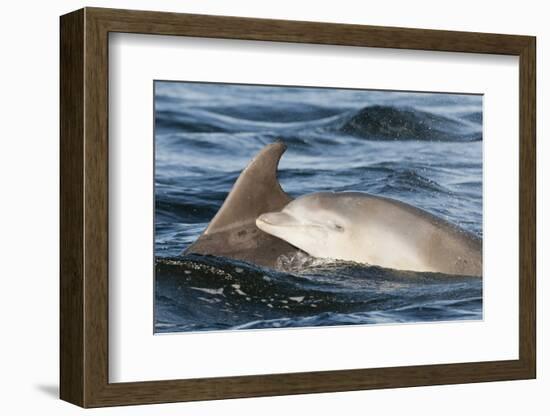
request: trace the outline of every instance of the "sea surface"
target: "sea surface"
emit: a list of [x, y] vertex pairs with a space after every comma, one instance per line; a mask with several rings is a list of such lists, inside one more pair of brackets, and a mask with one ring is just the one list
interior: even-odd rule
[[157, 333], [195, 331], [324, 326], [328, 325], [385, 324], [482, 319], [482, 279], [429, 273], [415, 273], [328, 259], [315, 259], [305, 255], [281, 261], [281, 271], [219, 257], [181, 254], [183, 250], [196, 240], [219, 209], [241, 171], [255, 154], [267, 144], [281, 139], [289, 146], [279, 166], [279, 178], [284, 190], [293, 197], [317, 191], [361, 191], [400, 200], [428, 211], [482, 237], [482, 95], [468, 95], [217, 84], [155, 81], [155, 329]]

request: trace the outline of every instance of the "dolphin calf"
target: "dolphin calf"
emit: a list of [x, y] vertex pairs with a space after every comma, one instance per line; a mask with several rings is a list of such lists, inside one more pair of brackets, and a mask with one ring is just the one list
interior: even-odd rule
[[285, 241], [262, 231], [255, 224], [257, 217], [263, 213], [282, 209], [293, 199], [282, 190], [277, 178], [277, 169], [280, 158], [286, 149], [286, 145], [281, 142], [275, 142], [264, 147], [241, 173], [221, 207], [199, 238], [185, 250], [183, 254], [198, 254], [222, 256], [238, 260], [242, 260], [258, 265], [275, 268], [279, 257], [283, 255], [291, 257], [301, 251]]
[[356, 192], [321, 192], [302, 196], [290, 202], [282, 209], [260, 215], [256, 221], [257, 227], [263, 231], [279, 238], [315, 257], [347, 260], [396, 269], [424, 272], [438, 272], [447, 274], [481, 276], [482, 272], [482, 246], [479, 238], [427, 212], [397, 200]]

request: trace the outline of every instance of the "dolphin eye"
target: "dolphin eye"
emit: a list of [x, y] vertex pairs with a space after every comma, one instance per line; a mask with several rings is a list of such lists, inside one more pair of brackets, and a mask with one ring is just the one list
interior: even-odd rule
[[331, 221], [329, 224], [335, 231], [340, 231], [338, 232], [344, 231], [344, 227], [338, 224]]

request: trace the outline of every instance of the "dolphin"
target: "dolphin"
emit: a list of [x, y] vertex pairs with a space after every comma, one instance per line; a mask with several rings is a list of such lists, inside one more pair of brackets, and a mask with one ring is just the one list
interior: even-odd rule
[[262, 231], [255, 224], [257, 217], [266, 212], [281, 210], [293, 199], [283, 191], [277, 179], [277, 169], [280, 158], [287, 148], [283, 142], [275, 142], [264, 147], [241, 173], [221, 207], [199, 238], [182, 253], [185, 254], [197, 254], [221, 256], [249, 262], [258, 265], [273, 268], [277, 267], [277, 260], [284, 255], [290, 258], [301, 251], [283, 240]]
[[400, 201], [358, 192], [320, 192], [301, 196], [286, 204], [282, 209], [260, 215], [256, 221], [257, 227], [264, 232], [279, 238], [315, 257], [338, 259], [370, 264], [388, 268], [424, 272], [435, 272], [455, 275], [482, 276], [482, 248], [481, 239], [425, 211]]

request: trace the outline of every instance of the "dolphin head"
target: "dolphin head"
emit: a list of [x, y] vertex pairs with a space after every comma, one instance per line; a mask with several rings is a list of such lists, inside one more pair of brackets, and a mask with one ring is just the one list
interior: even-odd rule
[[315, 257], [343, 258], [341, 253], [346, 250], [352, 237], [351, 228], [345, 213], [334, 198], [334, 193], [315, 193], [302, 196], [288, 203], [281, 211], [265, 213], [256, 218], [256, 224], [259, 229], [283, 240]]

